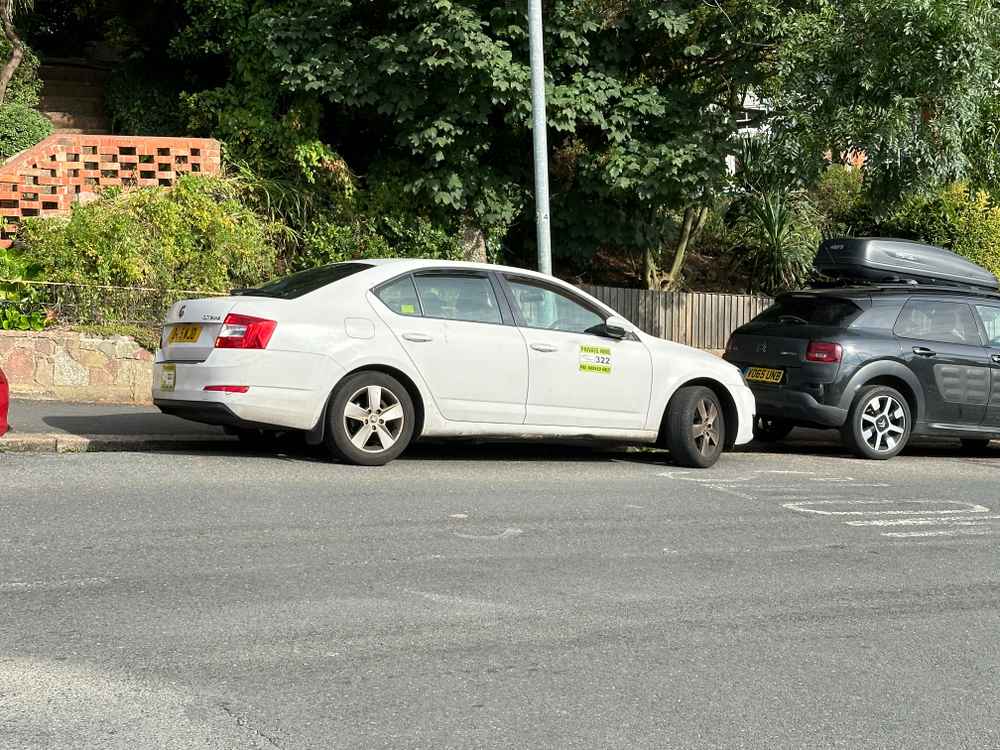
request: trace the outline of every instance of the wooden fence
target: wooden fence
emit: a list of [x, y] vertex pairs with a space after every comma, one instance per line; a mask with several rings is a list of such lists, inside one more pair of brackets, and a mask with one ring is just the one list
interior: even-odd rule
[[600, 300], [649, 334], [703, 349], [722, 350], [730, 334], [769, 306], [772, 299], [748, 295], [676, 292], [664, 292], [624, 288], [584, 286], [583, 290]]

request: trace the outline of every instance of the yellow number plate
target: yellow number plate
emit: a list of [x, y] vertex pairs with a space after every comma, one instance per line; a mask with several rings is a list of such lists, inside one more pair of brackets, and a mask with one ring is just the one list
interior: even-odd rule
[[751, 367], [747, 372], [745, 377], [747, 381], [758, 382], [770, 384], [780, 384], [783, 378], [784, 371], [780, 369], [774, 369], [758, 367]]
[[198, 341], [201, 333], [201, 326], [197, 325], [176, 325], [172, 330], [168, 342], [169, 344], [182, 343], [194, 343]]

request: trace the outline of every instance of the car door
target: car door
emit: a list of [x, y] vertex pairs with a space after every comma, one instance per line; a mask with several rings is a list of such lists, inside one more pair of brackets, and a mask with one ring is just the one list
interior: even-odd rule
[[633, 334], [620, 339], [601, 334], [608, 314], [586, 300], [559, 286], [533, 277], [503, 274], [501, 278], [521, 331], [528, 345], [529, 373], [526, 424], [636, 430], [644, 426], [649, 406], [652, 368], [649, 351]]
[[893, 331], [901, 344], [901, 356], [920, 381], [924, 389], [926, 410], [923, 421], [950, 426], [979, 425], [985, 418], [989, 399], [991, 362], [970, 305], [952, 300], [911, 298], [903, 308]]
[[990, 380], [990, 394], [983, 425], [1000, 429], [1000, 305], [976, 305], [976, 311], [983, 324], [988, 354], [990, 358], [991, 375]]
[[527, 347], [510, 314], [500, 303], [501, 296], [487, 272], [447, 270], [414, 272], [377, 287], [375, 294], [390, 311], [384, 318], [425, 380], [441, 413], [446, 419], [459, 422], [477, 422], [520, 425], [524, 421], [528, 379]]

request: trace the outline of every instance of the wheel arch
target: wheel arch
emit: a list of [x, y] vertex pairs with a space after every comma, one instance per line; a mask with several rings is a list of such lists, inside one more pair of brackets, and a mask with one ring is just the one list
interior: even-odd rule
[[850, 409], [860, 388], [873, 385], [880, 385], [894, 388], [901, 393], [906, 400], [911, 412], [911, 420], [915, 423], [922, 419], [925, 409], [925, 403], [923, 391], [919, 381], [912, 371], [900, 362], [892, 361], [880, 361], [864, 366], [850, 379], [842, 397], [840, 406], [845, 409]]
[[739, 411], [734, 398], [727, 387], [721, 382], [709, 377], [701, 377], [688, 380], [679, 384], [669, 399], [662, 413], [657, 441], [658, 446], [665, 444], [668, 415], [677, 395], [683, 388], [695, 386], [703, 386], [713, 391], [719, 400], [723, 410], [723, 414], [726, 431], [724, 449], [729, 450], [733, 448], [739, 432]]
[[412, 440], [416, 440], [422, 433], [426, 414], [424, 400], [419, 388], [409, 375], [396, 367], [384, 364], [366, 364], [357, 367], [345, 373], [330, 390], [318, 421], [316, 425], [309, 431], [307, 440], [311, 444], [318, 444], [323, 441], [326, 434], [329, 407], [342, 384], [346, 379], [360, 372], [369, 371], [379, 372], [394, 378], [404, 386], [414, 405], [415, 419], [414, 433]]

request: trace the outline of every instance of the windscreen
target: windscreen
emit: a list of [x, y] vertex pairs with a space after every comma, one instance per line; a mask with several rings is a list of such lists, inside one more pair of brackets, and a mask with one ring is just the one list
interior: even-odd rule
[[846, 326], [862, 312], [859, 306], [847, 299], [811, 295], [809, 296], [789, 296], [780, 298], [769, 308], [755, 319], [754, 323], [777, 323], [793, 325]]
[[238, 295], [287, 299], [293, 299], [297, 298], [354, 274], [372, 267], [369, 263], [340, 263], [307, 270], [268, 283], [257, 288], [239, 290], [233, 293]]

